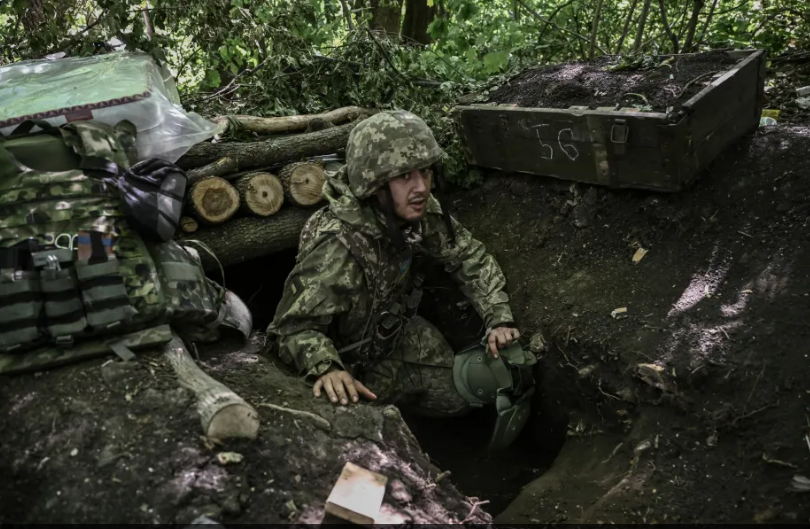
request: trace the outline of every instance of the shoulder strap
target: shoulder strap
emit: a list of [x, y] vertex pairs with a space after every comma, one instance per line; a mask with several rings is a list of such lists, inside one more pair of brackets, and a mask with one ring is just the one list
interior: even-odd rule
[[[378, 267], [373, 265], [378, 264], [381, 257], [378, 250], [371, 245], [370, 240], [358, 232], [342, 225], [341, 229], [335, 234], [337, 238], [350, 252], [358, 262], [363, 270], [368, 286], [374, 293], [379, 292], [377, 272]], [[379, 297], [375, 295], [375, 300]]]

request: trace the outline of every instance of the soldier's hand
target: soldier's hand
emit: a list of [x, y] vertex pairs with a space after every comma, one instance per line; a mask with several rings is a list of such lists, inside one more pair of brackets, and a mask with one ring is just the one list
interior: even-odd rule
[[346, 371], [341, 370], [328, 373], [320, 377], [314, 385], [313, 392], [315, 397], [321, 396], [321, 389], [325, 390], [328, 396], [333, 403], [337, 403], [338, 399], [342, 405], [347, 405], [349, 397], [356, 404], [359, 400], [359, 394], [367, 398], [373, 400], [377, 398], [375, 394], [354, 378]]
[[514, 328], [502, 327], [498, 327], [491, 330], [488, 336], [488, 343], [489, 349], [495, 359], [499, 357], [498, 350], [503, 348], [510, 344], [513, 341], [518, 339], [520, 335], [518, 330]]

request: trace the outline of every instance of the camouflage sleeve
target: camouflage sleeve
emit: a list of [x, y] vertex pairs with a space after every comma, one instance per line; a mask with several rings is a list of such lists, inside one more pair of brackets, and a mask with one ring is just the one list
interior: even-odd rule
[[345, 368], [332, 342], [327, 335], [327, 331], [334, 317], [351, 310], [355, 297], [354, 293], [363, 282], [362, 270], [344, 245], [331, 236], [319, 244], [296, 265], [286, 280], [283, 294], [274, 319], [267, 331], [278, 336], [279, 355], [284, 359], [291, 359], [299, 373], [310, 383], [329, 370]]
[[493, 256], [487, 252], [484, 244], [475, 239], [470, 232], [451, 216], [456, 238], [454, 247], [449, 249], [446, 245], [449, 235], [442, 216], [439, 209], [435, 214], [426, 215], [424, 238], [423, 246], [427, 253], [443, 264], [446, 271], [459, 283], [461, 291], [469, 299], [487, 327], [513, 324], [513, 317], [509, 303], [509, 297], [505, 291], [506, 279], [499, 265]]

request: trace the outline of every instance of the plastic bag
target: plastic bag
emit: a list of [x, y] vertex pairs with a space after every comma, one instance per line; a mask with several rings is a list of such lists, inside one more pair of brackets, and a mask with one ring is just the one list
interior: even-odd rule
[[159, 66], [150, 55], [140, 52], [115, 52], [87, 57], [74, 57], [51, 60], [26, 61], [0, 67], [0, 134], [9, 135], [19, 123], [29, 119], [43, 119], [57, 126], [71, 121], [92, 119], [113, 125], [124, 119], [131, 121], [138, 130], [137, 141], [139, 160], [155, 157], [174, 162], [194, 145], [212, 137], [216, 129], [216, 124], [182, 108], [174, 80], [167, 68]]

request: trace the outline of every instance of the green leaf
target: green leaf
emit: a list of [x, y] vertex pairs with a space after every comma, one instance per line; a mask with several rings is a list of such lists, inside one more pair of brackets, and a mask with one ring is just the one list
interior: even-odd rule
[[219, 73], [216, 69], [212, 69], [207, 72], [206, 77], [206, 84], [211, 87], [219, 87], [221, 84], [221, 78]]
[[487, 73], [494, 73], [501, 69], [506, 63], [509, 57], [509, 51], [500, 51], [496, 52], [491, 52], [484, 55], [483, 62]]

